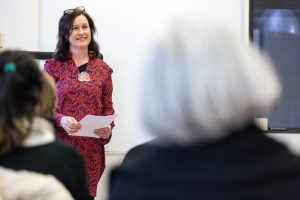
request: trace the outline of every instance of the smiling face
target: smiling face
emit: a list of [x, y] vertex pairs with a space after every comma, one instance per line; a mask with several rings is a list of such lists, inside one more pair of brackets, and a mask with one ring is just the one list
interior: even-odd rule
[[75, 18], [72, 26], [70, 32], [69, 42], [70, 44], [70, 51], [71, 49], [84, 48], [88, 48], [88, 46], [91, 40], [91, 30], [89, 25], [88, 20], [85, 16], [81, 14]]

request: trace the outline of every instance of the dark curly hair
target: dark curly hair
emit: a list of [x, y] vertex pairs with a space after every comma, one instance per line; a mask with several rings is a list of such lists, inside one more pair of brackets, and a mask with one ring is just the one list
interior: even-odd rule
[[60, 18], [59, 22], [58, 37], [58, 41], [56, 47], [56, 51], [54, 55], [55, 58], [60, 61], [64, 61], [68, 59], [69, 59], [70, 54], [69, 49], [70, 46], [69, 41], [70, 34], [72, 27], [74, 21], [76, 17], [80, 15], [84, 15], [87, 19], [91, 30], [91, 41], [88, 47], [88, 52], [93, 52], [93, 56], [101, 58], [100, 48], [94, 38], [94, 33], [96, 32], [96, 28], [94, 22], [88, 13], [84, 11], [74, 9], [74, 11], [70, 13], [64, 13], [64, 15]]

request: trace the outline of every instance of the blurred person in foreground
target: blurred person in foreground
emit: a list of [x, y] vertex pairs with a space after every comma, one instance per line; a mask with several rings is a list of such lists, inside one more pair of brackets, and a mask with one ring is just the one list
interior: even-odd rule
[[[54, 112], [56, 104], [56, 96], [55, 83], [53, 78], [40, 70], [35, 60], [27, 54], [22, 52], [6, 50], [0, 53], [0, 166], [14, 170], [25, 170], [54, 176], [65, 186], [76, 200], [84, 200], [89, 198], [86, 176], [83, 159], [78, 152], [69, 145], [55, 140], [55, 131]], [[1, 188], [5, 179], [1, 170], [0, 179]], [[32, 190], [28, 189], [21, 198], [28, 199], [26, 194]], [[32, 182], [27, 178], [28, 184]]]
[[109, 200], [138, 200], [163, 200], [167, 199], [178, 200], [206, 200], [223, 199], [234, 200], [249, 199], [253, 200], [264, 199], [300, 199], [300, 158], [290, 153], [285, 146], [269, 138], [258, 128], [253, 123], [255, 117], [273, 109], [280, 95], [281, 88], [280, 83], [271, 63], [252, 46], [248, 46], [220, 24], [196, 23], [188, 21], [175, 22], [158, 40], [153, 42], [153, 47], [149, 53], [150, 57], [141, 84], [143, 89], [141, 96], [143, 122], [148, 131], [157, 136], [154, 140], [133, 148], [127, 154], [122, 164], [111, 171]]
[[25, 170], [15, 170], [4, 168], [0, 166], [0, 189], [1, 191], [0, 196], [0, 200], [21, 200], [19, 199], [26, 200], [74, 200], [70, 193], [59, 180], [52, 175], [39, 173], [31, 171]]

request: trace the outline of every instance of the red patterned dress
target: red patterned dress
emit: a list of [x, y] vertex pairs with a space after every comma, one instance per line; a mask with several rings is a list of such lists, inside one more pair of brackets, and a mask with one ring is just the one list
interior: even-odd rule
[[[70, 59], [63, 62], [55, 60], [54, 58], [46, 61], [44, 70], [54, 78], [56, 82], [57, 92], [58, 97], [57, 108], [55, 114], [55, 118], [58, 124], [63, 116], [69, 116], [73, 117], [78, 121], [88, 114], [95, 115], [110, 115], [114, 113], [112, 98], [112, 93], [113, 89], [111, 76], [113, 71], [105, 62], [100, 59], [91, 56], [86, 68], [86, 72], [90, 75], [90, 82], [79, 82], [78, 77], [79, 71], [74, 61]], [[88, 175], [89, 191], [91, 196], [96, 196], [97, 185], [105, 168], [105, 158], [104, 145], [108, 143], [111, 139], [100, 139], [88, 137], [79, 137], [69, 136], [61, 126], [57, 135], [58, 139], [72, 145], [80, 152], [84, 159]]]

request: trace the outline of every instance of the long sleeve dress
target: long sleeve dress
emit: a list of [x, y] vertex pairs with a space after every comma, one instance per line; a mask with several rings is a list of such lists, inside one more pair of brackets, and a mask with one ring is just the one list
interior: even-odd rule
[[[56, 83], [58, 99], [56, 112], [55, 113], [55, 118], [58, 124], [63, 116], [69, 116], [73, 117], [78, 121], [89, 114], [92, 115], [104, 116], [114, 114], [112, 99], [112, 93], [113, 89], [111, 76], [113, 71], [105, 62], [98, 58], [90, 56], [89, 62], [87, 63], [86, 70], [90, 77], [90, 81], [80, 82], [78, 79], [79, 71], [73, 59], [71, 59], [61, 62], [53, 58], [46, 61], [44, 68], [44, 70], [54, 78]], [[57, 135], [58, 139], [74, 146], [83, 157], [88, 174], [88, 179], [89, 191], [91, 196], [96, 196], [97, 185], [105, 168], [105, 156], [104, 145], [110, 141], [110, 138], [106, 139], [101, 139], [89, 137], [83, 137], [69, 136], [61, 126]], [[112, 128], [115, 124], [111, 124]]]

